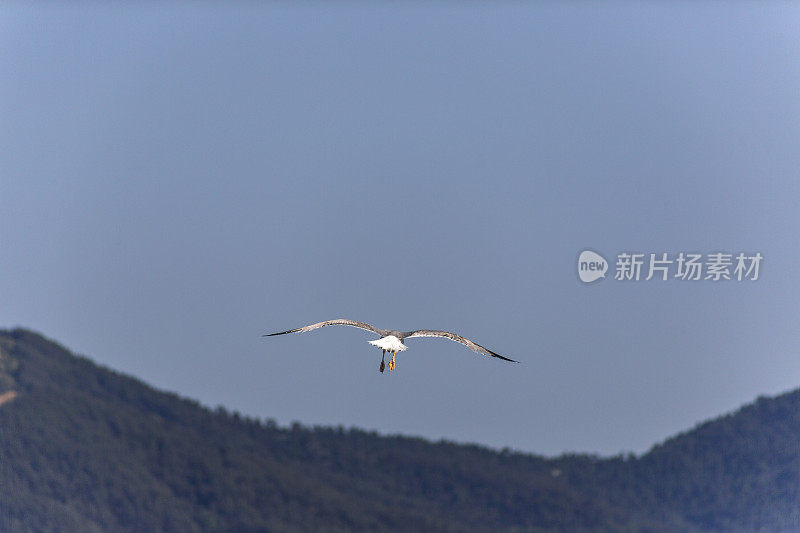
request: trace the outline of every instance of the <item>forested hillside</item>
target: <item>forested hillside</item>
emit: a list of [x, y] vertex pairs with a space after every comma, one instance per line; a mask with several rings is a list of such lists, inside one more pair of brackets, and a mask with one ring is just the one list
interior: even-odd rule
[[28, 330], [0, 330], [0, 530], [139, 531], [441, 530], [592, 531], [782, 530], [800, 528], [800, 392], [759, 401], [665, 442], [641, 457], [602, 458], [580, 455], [547, 458], [462, 445], [333, 428], [279, 427], [219, 410], [211, 411], [190, 400], [155, 390], [141, 382], [99, 366]]

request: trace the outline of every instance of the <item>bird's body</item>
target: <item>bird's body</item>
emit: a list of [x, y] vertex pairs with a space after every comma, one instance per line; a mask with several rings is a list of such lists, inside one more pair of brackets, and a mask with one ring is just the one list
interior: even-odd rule
[[[384, 357], [386, 352], [392, 353], [392, 358], [388, 364], [389, 370], [393, 370], [395, 366], [395, 356], [397, 352], [407, 350], [404, 339], [415, 337], [442, 337], [458, 342], [476, 352], [511, 362], [517, 362], [489, 350], [461, 336], [451, 332], [439, 330], [417, 330], [406, 332], [381, 329], [366, 323], [345, 319], [335, 319], [317, 323], [286, 331], [269, 334], [263, 336], [274, 336], [297, 332], [306, 332], [330, 325], [345, 325], [362, 329], [378, 334], [381, 338], [367, 342], [382, 349]], [[385, 364], [382, 357], [380, 372], [384, 371]]]
[[400, 338], [391, 334], [376, 340], [368, 341], [371, 344], [389, 352], [394, 352], [403, 351], [407, 349]]

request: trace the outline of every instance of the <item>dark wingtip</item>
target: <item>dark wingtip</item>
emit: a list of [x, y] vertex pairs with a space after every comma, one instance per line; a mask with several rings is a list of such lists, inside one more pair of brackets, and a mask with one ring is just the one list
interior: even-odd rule
[[299, 330], [294, 329], [296, 330], [291, 330], [275, 333], [269, 334], [265, 334], [261, 336], [263, 337], [274, 336], [281, 335], [294, 332]]
[[519, 361], [514, 360], [498, 354], [490, 350], [486, 350], [492, 355], [497, 358], [510, 362], [517, 363], [519, 363]]

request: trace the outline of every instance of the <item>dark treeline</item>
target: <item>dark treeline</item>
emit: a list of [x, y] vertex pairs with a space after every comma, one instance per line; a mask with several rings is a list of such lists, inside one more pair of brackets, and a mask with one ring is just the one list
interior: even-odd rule
[[99, 366], [28, 330], [0, 331], [0, 393], [14, 390], [18, 395], [0, 405], [0, 530], [97, 531], [210, 531], [365, 530], [664, 531], [792, 530], [800, 527], [800, 391], [760, 400], [730, 415], [703, 424], [656, 447], [644, 455], [603, 458], [578, 454], [552, 458], [414, 438], [388, 437], [352, 429], [293, 426], [283, 428], [219, 409], [214, 411]]

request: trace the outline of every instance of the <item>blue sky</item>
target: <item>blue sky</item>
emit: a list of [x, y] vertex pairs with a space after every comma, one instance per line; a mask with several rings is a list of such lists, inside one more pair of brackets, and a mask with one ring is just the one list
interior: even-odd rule
[[[790, 3], [436, 3], [244, 3], [183, 3], [2, 5], [0, 14], [0, 327], [29, 326], [106, 365], [211, 405], [279, 421], [351, 426], [544, 453], [646, 451], [652, 444], [757, 397], [797, 387], [800, 381], [799, 316], [800, 86], [800, 8]], [[619, 252], [760, 252], [764, 259], [756, 282], [600, 281], [584, 286], [576, 276], [576, 258], [583, 249], [597, 250], [613, 263]], [[443, 339], [411, 339], [393, 374], [378, 374], [379, 353], [360, 329], [328, 328], [309, 334], [264, 339], [260, 335], [340, 316], [395, 329], [440, 328], [458, 332], [522, 364], [487, 359]]]

